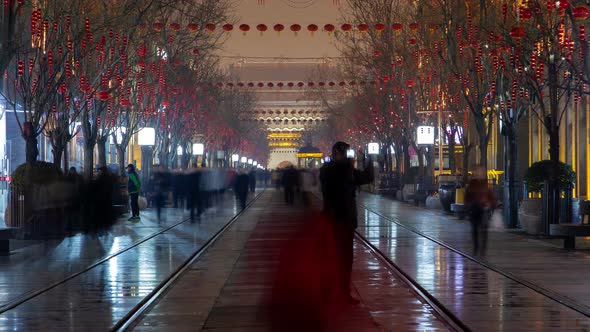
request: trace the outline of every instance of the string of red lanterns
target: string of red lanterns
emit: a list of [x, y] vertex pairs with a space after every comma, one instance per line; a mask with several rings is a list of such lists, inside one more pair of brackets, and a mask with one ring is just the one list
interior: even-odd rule
[[226, 82], [228, 83], [221, 82], [213, 83], [215, 82], [201, 83], [200, 86], [203, 87], [208, 86], [222, 88], [261, 88], [267, 88], [271, 89], [276, 87], [281, 88], [288, 88], [321, 87], [319, 88], [328, 87], [336, 88], [339, 87], [347, 87], [371, 85], [375, 85], [388, 82], [390, 78], [386, 76], [378, 80], [368, 81], [348, 81], [350, 82], [343, 81], [337, 82], [331, 81], [327, 82], [321, 81], [317, 82], [313, 81], [303, 82], [257, 82], [259, 83], [251, 82]]
[[[296, 34], [305, 29], [312, 34], [321, 30], [328, 33], [332, 33], [338, 30], [346, 32], [358, 31], [362, 33], [366, 33], [372, 30], [382, 33], [389, 29], [395, 32], [399, 32], [405, 28], [404, 23], [394, 23], [390, 26], [382, 23], [370, 24], [363, 23], [356, 25], [345, 23], [338, 26], [330, 23], [325, 24], [322, 26], [315, 24], [302, 25], [295, 23], [287, 26], [279, 23], [272, 25], [272, 29], [279, 34], [287, 28]], [[195, 33], [202, 29], [210, 33], [216, 32], [218, 25], [211, 23], [203, 25], [195, 23], [189, 23], [186, 27], [190, 32]], [[220, 25], [221, 29], [227, 33], [232, 32], [236, 26], [245, 34], [251, 30], [251, 25], [243, 23], [235, 25], [227, 23]], [[162, 23], [157, 22], [152, 24], [152, 29], [159, 33], [167, 27]], [[262, 23], [255, 26], [256, 30], [262, 34], [270, 29], [270, 26]], [[181, 24], [174, 22], [167, 25], [171, 31], [176, 32], [181, 31]], [[407, 25], [410, 31], [416, 31], [423, 27], [420, 23], [415, 22]], [[427, 28], [431, 30], [439, 29], [437, 24], [430, 24]], [[579, 15], [584, 15], [580, 10]], [[574, 11], [574, 16], [577, 14]]]

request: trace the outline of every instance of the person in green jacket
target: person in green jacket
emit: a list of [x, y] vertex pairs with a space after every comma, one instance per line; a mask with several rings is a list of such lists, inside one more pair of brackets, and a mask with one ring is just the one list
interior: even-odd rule
[[141, 188], [141, 184], [137, 173], [133, 164], [129, 164], [127, 167], [128, 177], [128, 191], [130, 198], [131, 203], [132, 215], [129, 219], [131, 221], [140, 220], [139, 211], [139, 206], [138, 202], [139, 194]]

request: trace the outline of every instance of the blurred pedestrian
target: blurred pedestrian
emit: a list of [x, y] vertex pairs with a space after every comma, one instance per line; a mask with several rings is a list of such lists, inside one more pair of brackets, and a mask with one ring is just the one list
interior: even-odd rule
[[114, 221], [113, 206], [113, 194], [115, 181], [106, 167], [103, 166], [99, 168], [99, 172], [95, 182], [94, 202], [95, 206], [95, 221], [96, 231], [101, 232], [105, 231], [110, 228]]
[[154, 197], [157, 213], [157, 218], [159, 223], [161, 220], [161, 213], [162, 209], [165, 205], [166, 199], [168, 193], [168, 189], [170, 184], [169, 175], [163, 166], [159, 165], [156, 165], [153, 175], [152, 182], [154, 193]]
[[333, 225], [336, 247], [339, 257], [338, 267], [340, 280], [323, 280], [324, 288], [328, 296], [335, 296], [343, 297], [346, 302], [357, 304], [358, 300], [352, 297], [350, 287], [353, 257], [353, 241], [354, 231], [358, 225], [357, 217], [356, 190], [359, 186], [372, 182], [374, 177], [372, 168], [370, 164], [362, 171], [355, 169], [352, 159], [347, 158], [348, 143], [336, 142], [332, 149], [332, 157], [330, 162], [324, 164], [320, 171], [320, 179], [325, 213]]
[[279, 170], [274, 170], [271, 175], [272, 181], [275, 186], [276, 190], [280, 190], [282, 179], [282, 172]]
[[249, 184], [249, 176], [243, 171], [236, 176], [234, 183], [234, 191], [237, 199], [240, 204], [241, 209], [244, 210], [246, 207], [246, 203], [248, 194]]
[[494, 209], [497, 207], [497, 200], [493, 192], [490, 188], [487, 179], [486, 169], [480, 165], [473, 170], [473, 176], [468, 183], [465, 194], [465, 206], [469, 216], [472, 228], [472, 237], [474, 254], [484, 256], [486, 255], [487, 248], [488, 224]]
[[282, 183], [284, 188], [285, 194], [285, 203], [289, 205], [294, 205], [295, 192], [298, 188], [299, 184], [299, 176], [297, 170], [293, 166], [289, 166], [283, 173], [282, 178]]
[[317, 183], [316, 175], [310, 169], [305, 169], [300, 172], [301, 189], [301, 193], [303, 201], [305, 206], [309, 206], [311, 203], [311, 198], [312, 192], [315, 187]]
[[188, 191], [189, 199], [189, 206], [191, 222], [195, 220], [195, 214], [194, 210], [197, 209], [197, 216], [199, 217], [202, 215], [203, 211], [202, 186], [202, 177], [204, 173], [200, 171], [196, 168], [193, 169], [188, 175], [189, 193]]
[[248, 175], [249, 179], [249, 184], [250, 192], [253, 193], [255, 192], [257, 179], [257, 173], [255, 168], [252, 168], [249, 173]]
[[141, 185], [138, 175], [133, 164], [129, 164], [127, 167], [128, 177], [128, 193], [129, 193], [132, 212], [132, 216], [128, 219], [131, 221], [136, 221], [140, 220], [139, 211], [139, 204], [138, 202]]

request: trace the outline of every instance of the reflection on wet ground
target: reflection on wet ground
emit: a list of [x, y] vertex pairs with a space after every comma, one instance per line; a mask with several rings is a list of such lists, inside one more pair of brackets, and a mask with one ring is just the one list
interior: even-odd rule
[[[365, 209], [360, 222], [359, 232], [397, 265], [440, 301], [471, 328], [476, 331], [489, 330], [513, 331], [520, 330], [548, 331], [561, 330], [590, 330], [590, 319], [583, 315], [563, 305], [473, 261]], [[422, 218], [424, 223], [436, 223], [438, 219], [426, 218], [418, 214], [406, 213], [405, 218]], [[434, 225], [429, 234], [437, 232], [444, 233], [444, 228]], [[466, 243], [470, 233], [465, 233]], [[378, 202], [386, 208], [384, 203]]]
[[[209, 209], [197, 223], [187, 221], [121, 254], [114, 257], [92, 269], [0, 315], [0, 329], [23, 330], [78, 330], [92, 326], [104, 331], [120, 319], [149, 292], [182, 263], [238, 212], [234, 199], [228, 195], [221, 206]], [[139, 223], [119, 222], [110, 233], [99, 237], [80, 235], [60, 241], [49, 241], [18, 250], [12, 256], [0, 257], [1, 300], [3, 305], [50, 285], [108, 256], [118, 252], [149, 236], [186, 218], [186, 212], [178, 209], [170, 209], [166, 224], [158, 224], [152, 214], [142, 212], [143, 220]]]

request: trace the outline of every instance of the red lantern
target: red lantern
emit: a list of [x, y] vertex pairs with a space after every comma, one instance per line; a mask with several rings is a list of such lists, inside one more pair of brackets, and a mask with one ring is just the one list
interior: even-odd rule
[[264, 83], [258, 83], [257, 86], [259, 88], [263, 88], [264, 87]]
[[321, 87], [324, 87], [325, 86], [325, 82], [320, 82], [317, 84]]
[[246, 35], [247, 32], [250, 31], [250, 26], [247, 24], [241, 24], [239, 27], [240, 31], [242, 31], [243, 35]]
[[519, 39], [523, 38], [526, 36], [526, 32], [524, 28], [520, 27], [514, 27], [513, 29], [512, 27], [510, 34], [513, 38], [518, 40]]
[[165, 24], [159, 23], [153, 23], [152, 27], [155, 31], [159, 32], [163, 29], [164, 25]]
[[254, 83], [251, 82], [246, 85], [250, 88], [254, 87]]
[[276, 85], [280, 88], [282, 88], [284, 85], [284, 83], [280, 82]]
[[240, 82], [236, 85], [240, 88], [243, 88], [244, 87], [244, 83]]
[[[131, 106], [131, 103], [129, 99], [125, 98], [120, 100], [120, 105], [124, 107], [128, 107]], [[167, 105], [164, 105], [164, 102], [162, 103], [165, 107]]]
[[284, 31], [285, 28], [284, 25], [280, 24], [275, 24], [273, 28], [274, 30], [275, 31], [280, 35], [281, 32]]
[[[587, 7], [581, 6], [573, 8], [573, 15], [576, 20], [580, 21], [585, 21], [590, 15], [590, 11]], [[579, 26], [579, 39], [582, 41], [586, 40], [585, 39], [585, 25], [581, 22]]]
[[205, 29], [210, 33], [213, 33], [216, 29], [216, 25], [211, 23], [209, 23], [205, 25]]
[[172, 31], [177, 32], [181, 29], [181, 25], [178, 23], [174, 22], [169, 25], [169, 26]]
[[198, 24], [194, 23], [189, 23], [187, 26], [187, 28], [190, 32], [194, 34], [195, 33], [199, 30], [200, 26]]
[[376, 57], [380, 57], [382, 55], [381, 51], [377, 50], [375, 51], [374, 52], [374, 56]]
[[294, 87], [294, 83], [292, 82], [290, 82], [286, 85], [291, 88]]
[[346, 32], [350, 32], [352, 29], [352, 25], [348, 24], [342, 24], [341, 29], [342, 31]]
[[532, 10], [530, 9], [524, 8], [520, 8], [519, 13], [519, 15], [520, 19], [525, 21], [531, 19], [532, 17]]
[[292, 26], [291, 24], [290, 30], [294, 32], [295, 34], [296, 36], [300, 30], [301, 32], [301, 25], [297, 24], [293, 24]]
[[19, 61], [17, 67], [17, 75], [21, 77], [24, 75], [24, 61]]
[[332, 24], [328, 24], [324, 25], [324, 30], [330, 34], [332, 34], [335, 30], [335, 26]]
[[304, 86], [304, 83], [302, 82], [300, 82], [296, 85], [301, 88], [302, 87]]
[[414, 31], [418, 30], [420, 26], [419, 23], [410, 23], [409, 26], [410, 29]]
[[103, 91], [105, 90], [98, 92], [98, 96], [99, 100], [100, 100], [104, 101], [109, 99], [110, 95], [108, 91]]
[[225, 32], [230, 33], [232, 30], [233, 32], [234, 26], [231, 24], [226, 24], [222, 26], [222, 28]]
[[199, 55], [200, 54], [200, 50], [198, 49], [193, 49], [192, 51], [193, 55]]
[[308, 31], [310, 32], [312, 36], [319, 30], [319, 27], [315, 24], [311, 24], [307, 26]]
[[587, 19], [590, 15], [590, 11], [587, 7], [583, 6], [578, 6], [580, 7], [575, 7], [573, 10], [573, 15], [576, 20], [583, 20]]
[[375, 29], [380, 35], [386, 28], [387, 27], [383, 24], [380, 23], [375, 25]]
[[364, 33], [368, 31], [369, 30], [369, 26], [366, 24], [359, 24], [358, 27], [359, 31], [363, 32]]
[[335, 86], [335, 82], [330, 82], [327, 84], [331, 87], [334, 87]]
[[256, 28], [257, 28], [257, 30], [261, 33], [259, 34], [264, 35], [262, 34], [268, 30], [268, 29], [267, 25], [263, 24], [258, 24]]
[[409, 38], [409, 42], [408, 40], [409, 45], [415, 45], [417, 44], [417, 40], [413, 38], [411, 38], [410, 40]]
[[270, 82], [266, 85], [270, 88], [273, 88], [274, 86], [275, 85], [271, 82]]
[[403, 28], [403, 24], [401, 23], [393, 23], [392, 26], [392, 30], [400, 32]]

